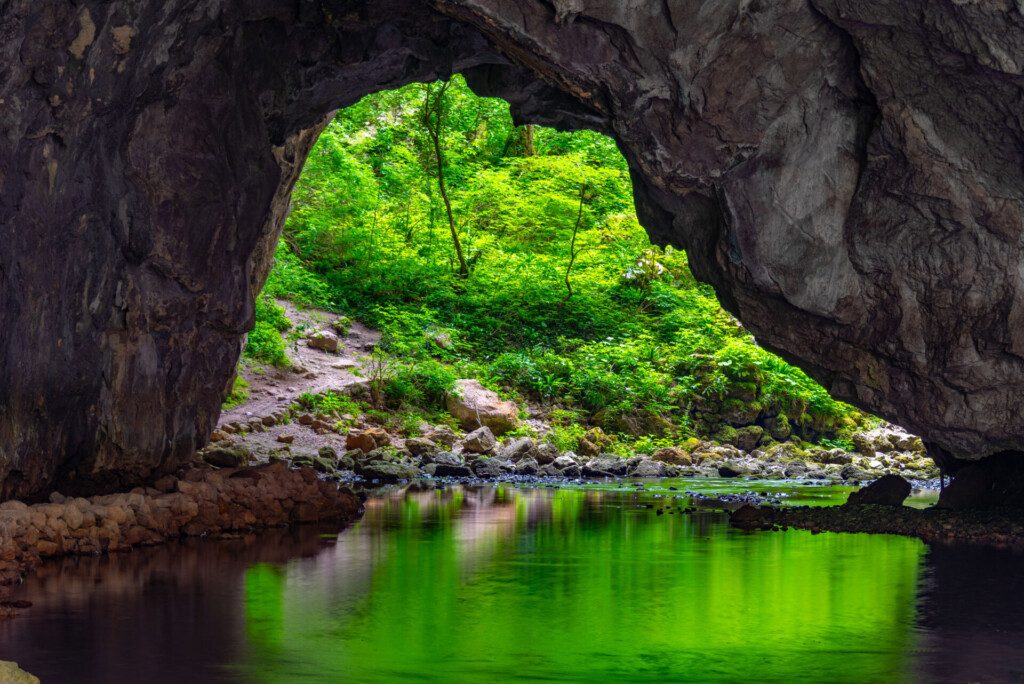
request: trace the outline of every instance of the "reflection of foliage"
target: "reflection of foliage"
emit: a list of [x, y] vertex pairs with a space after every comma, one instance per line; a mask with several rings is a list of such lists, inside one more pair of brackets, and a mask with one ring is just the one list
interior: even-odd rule
[[285, 597], [285, 573], [283, 569], [273, 565], [260, 563], [253, 565], [244, 572], [244, 601], [246, 637], [249, 642], [266, 653], [276, 651], [285, 645], [284, 613]]
[[[925, 546], [915, 539], [881, 535], [813, 535], [798, 531], [758, 535], [734, 534], [724, 516], [657, 515], [655, 509], [670, 505], [652, 493], [563, 489], [555, 491], [498, 487], [495, 492], [449, 487], [444, 489], [398, 492], [375, 500], [358, 526], [344, 533], [349, 539], [312, 560], [288, 564], [286, 580], [268, 585], [275, 601], [283, 590], [285, 624], [275, 623], [276, 603], [246, 613], [250, 646], [244, 661], [244, 674], [253, 681], [401, 681], [418, 677], [456, 682], [480, 681], [483, 667], [488, 672], [515, 673], [514, 679], [571, 679], [581, 681], [661, 681], [678, 672], [695, 681], [748, 681], [751, 671], [767, 682], [862, 682], [899, 680], [905, 671], [907, 654], [914, 651], [914, 609], [919, 567]], [[814, 489], [835, 504], [845, 500], [846, 490]], [[809, 488], [795, 485], [785, 491], [797, 499]], [[750, 485], [742, 482], [727, 491], [742, 492]], [[250, 614], [259, 628], [251, 632]]]

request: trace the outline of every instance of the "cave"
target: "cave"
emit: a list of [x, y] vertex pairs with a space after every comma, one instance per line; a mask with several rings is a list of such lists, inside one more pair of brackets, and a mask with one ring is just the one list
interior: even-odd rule
[[508, 99], [517, 121], [600, 131], [615, 137], [631, 168], [639, 217], [654, 242], [687, 249], [695, 273], [764, 345], [804, 368], [838, 397], [920, 434], [948, 470], [992, 454], [1024, 450], [1024, 272], [1021, 239], [1024, 229], [1024, 16], [1010, 5], [836, 0], [623, 3], [574, 0], [310, 0], [234, 3], [168, 1], [45, 3], [17, 0], [0, 9], [2, 42], [0, 176], [0, 477], [2, 498], [31, 498], [51, 490], [91, 493], [129, 487], [175, 469], [207, 442], [217, 418], [305, 156], [332, 113], [371, 92], [461, 72], [477, 92]]

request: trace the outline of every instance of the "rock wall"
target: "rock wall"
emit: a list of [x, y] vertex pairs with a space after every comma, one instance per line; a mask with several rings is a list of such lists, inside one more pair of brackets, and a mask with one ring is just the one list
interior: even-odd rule
[[633, 170], [639, 215], [654, 240], [687, 248], [695, 273], [715, 286], [721, 299], [765, 344], [806, 368], [839, 396], [917, 431], [941, 452], [965, 458], [1024, 448], [1023, 236], [1024, 228], [1024, 15], [1013, 2], [935, 4], [924, 0], [650, 0], [628, 3], [617, 0], [311, 0], [222, 3], [210, 0], [36, 2], [8, 0], [0, 12], [0, 497], [32, 496], [56, 484], [67, 493], [124, 487], [180, 465], [209, 437], [297, 174], [324, 117], [370, 91], [462, 71], [478, 90], [507, 97], [519, 119], [572, 127], [587, 126], [615, 134]]

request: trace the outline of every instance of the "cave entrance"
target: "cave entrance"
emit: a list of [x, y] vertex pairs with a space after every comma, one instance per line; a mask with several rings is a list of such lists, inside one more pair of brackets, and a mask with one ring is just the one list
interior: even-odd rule
[[[227, 407], [246, 401], [247, 384], [265, 385], [262, 366], [294, 366], [294, 356], [322, 338], [341, 337], [339, 369], [319, 368], [314, 375], [347, 377], [354, 367], [369, 381], [370, 391], [361, 407], [323, 390], [304, 393], [299, 402], [342, 417], [345, 430], [363, 410], [406, 437], [418, 436], [423, 426], [451, 421], [444, 401], [458, 380], [477, 380], [517, 402], [521, 411], [551, 427], [553, 444], [564, 450], [650, 449], [709, 439], [750, 451], [760, 447], [799, 450], [801, 445], [848, 446], [847, 431], [868, 417], [837, 401], [799, 370], [760, 348], [734, 318], [721, 309], [710, 286], [699, 284], [690, 272], [685, 251], [654, 246], [637, 218], [628, 164], [611, 138], [593, 131], [564, 132], [536, 125], [516, 125], [504, 99], [477, 96], [460, 75], [446, 81], [418, 83], [368, 96], [334, 116], [313, 146], [294, 192], [269, 279], [258, 301], [240, 376]], [[349, 339], [352, 322], [382, 334], [371, 354], [365, 336]], [[317, 377], [310, 389], [326, 387], [326, 377]]]

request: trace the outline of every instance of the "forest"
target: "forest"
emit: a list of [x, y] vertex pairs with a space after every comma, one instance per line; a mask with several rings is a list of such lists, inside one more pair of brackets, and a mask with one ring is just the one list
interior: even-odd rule
[[[291, 327], [276, 299], [344, 314], [378, 329], [384, 334], [369, 365], [376, 387], [374, 406], [393, 425], [413, 434], [423, 418], [444, 421], [444, 398], [458, 378], [474, 378], [550, 423], [554, 445], [571, 450], [588, 431], [622, 453], [708, 438], [721, 443], [780, 440], [851, 449], [849, 435], [874, 419], [834, 399], [806, 374], [758, 346], [754, 338], [719, 305], [711, 288], [694, 280], [684, 251], [652, 245], [636, 217], [628, 168], [613, 139], [591, 131], [563, 132], [534, 125], [516, 126], [504, 100], [476, 96], [460, 76], [375, 94], [336, 114], [314, 147], [298, 183], [269, 280], [257, 304], [255, 328], [249, 335], [243, 363], [289, 365], [288, 350], [305, 332]], [[238, 387], [229, 402], [245, 395]]]

